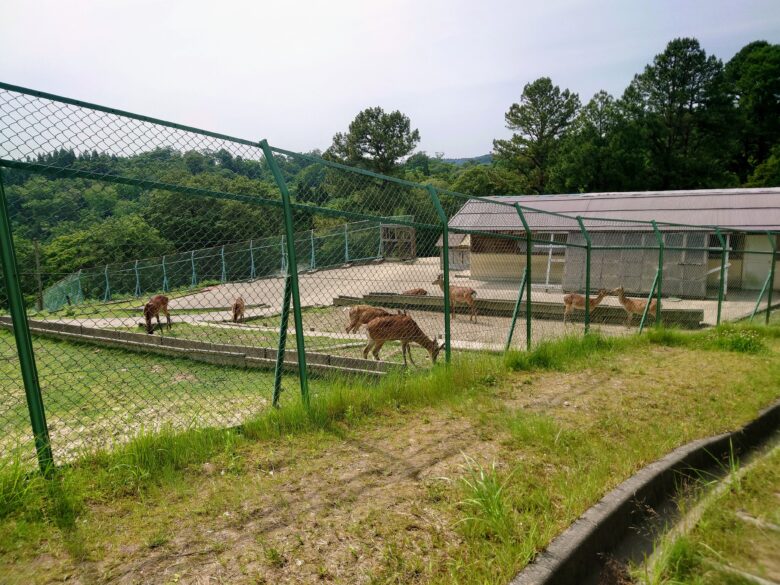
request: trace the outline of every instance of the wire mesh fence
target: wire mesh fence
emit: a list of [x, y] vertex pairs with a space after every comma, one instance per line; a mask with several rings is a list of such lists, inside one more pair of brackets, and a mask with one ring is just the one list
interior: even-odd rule
[[694, 329], [728, 320], [768, 318], [778, 289], [776, 235], [715, 227], [570, 216], [520, 205], [513, 197], [478, 198], [338, 164], [329, 160], [58, 97], [0, 84], [0, 164], [3, 168], [2, 232], [3, 280], [0, 295], [0, 350], [3, 356], [0, 416], [4, 454], [14, 449], [57, 462], [164, 427], [234, 426], [276, 405], [328, 391], [334, 375], [375, 379], [403, 363], [423, 368], [462, 352], [497, 352], [530, 348], [544, 340], [598, 330], [607, 335], [626, 335], [657, 325]]

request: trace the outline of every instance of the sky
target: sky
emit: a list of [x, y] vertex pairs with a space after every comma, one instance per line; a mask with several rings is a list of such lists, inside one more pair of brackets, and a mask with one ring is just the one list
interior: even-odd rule
[[601, 88], [619, 97], [632, 78], [675, 37], [695, 36], [707, 52], [727, 61], [746, 43], [760, 39], [780, 43], [780, 3], [776, 0], [570, 0], [522, 1], [398, 0], [154, 1], [4, 0], [0, 26], [0, 81], [253, 140], [267, 138], [272, 145], [298, 151], [328, 148], [335, 132], [344, 131], [360, 109], [375, 106], [404, 112], [422, 135], [418, 149], [457, 158], [490, 153], [493, 139], [509, 137], [503, 116], [512, 103], [519, 101], [524, 85], [543, 75], [579, 94], [584, 103]]

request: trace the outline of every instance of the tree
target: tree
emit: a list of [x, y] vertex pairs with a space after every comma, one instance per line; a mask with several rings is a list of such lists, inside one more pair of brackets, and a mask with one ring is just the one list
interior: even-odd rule
[[510, 140], [494, 140], [494, 153], [498, 162], [518, 171], [524, 176], [531, 191], [538, 193], [547, 193], [550, 167], [554, 164], [562, 136], [569, 126], [580, 107], [580, 101], [577, 94], [553, 85], [550, 78], [544, 77], [525, 85], [519, 103], [513, 103], [505, 116], [507, 128], [515, 132]]
[[780, 143], [772, 151], [770, 156], [762, 163], [756, 167], [755, 171], [750, 176], [745, 186], [748, 187], [780, 187]]
[[452, 184], [452, 189], [457, 192], [477, 196], [502, 195], [519, 194], [527, 192], [527, 186], [521, 176], [505, 168], [485, 165], [474, 165], [463, 170]]
[[771, 45], [765, 41], [757, 41], [744, 46], [725, 66], [725, 76], [737, 101], [739, 146], [734, 168], [743, 183], [751, 172], [768, 159], [772, 146], [780, 142], [780, 45]]
[[635, 76], [623, 98], [644, 130], [649, 161], [648, 180], [650, 188], [671, 189], [722, 186], [733, 184], [734, 180], [726, 171], [726, 165], [733, 151], [733, 137], [730, 132], [733, 119], [733, 107], [724, 79], [722, 62], [713, 56], [707, 56], [697, 40], [692, 38], [679, 38], [670, 42], [664, 52], [655, 57], [652, 64], [646, 66], [644, 72]]
[[134, 215], [118, 218], [110, 218], [90, 228], [79, 230], [55, 238], [45, 246], [44, 252], [48, 270], [57, 273], [67, 273], [102, 264], [113, 263], [161, 255], [171, 251], [171, 244], [139, 216]]
[[420, 137], [418, 129], [412, 130], [409, 118], [398, 110], [387, 114], [380, 106], [361, 111], [350, 124], [348, 132], [334, 134], [332, 146], [325, 152], [325, 158], [346, 164], [368, 169], [378, 173], [389, 174], [396, 169], [401, 159], [409, 155], [419, 142]]

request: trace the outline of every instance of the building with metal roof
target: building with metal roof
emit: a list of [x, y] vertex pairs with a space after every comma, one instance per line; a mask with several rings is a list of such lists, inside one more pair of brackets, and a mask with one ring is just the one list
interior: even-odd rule
[[[519, 279], [525, 269], [524, 242], [503, 237], [497, 234], [524, 236], [524, 228], [515, 204], [520, 206], [534, 236], [532, 274], [534, 284], [573, 290], [583, 290], [585, 229], [595, 248], [608, 246], [613, 250], [594, 250], [591, 263], [592, 289], [623, 287], [635, 293], [646, 293], [652, 285], [657, 259], [658, 236], [651, 222], [655, 222], [668, 252], [664, 261], [664, 290], [670, 295], [703, 298], [716, 292], [723, 249], [718, 230], [726, 242], [727, 288], [761, 289], [771, 264], [772, 237], [777, 246], [780, 240], [767, 232], [780, 233], [780, 188], [760, 188], [642, 192], [594, 193], [574, 195], [498, 196], [470, 200], [449, 220], [450, 236], [456, 233], [470, 233], [469, 254], [462, 257], [472, 278], [483, 280]], [[780, 291], [780, 269], [773, 286]]]

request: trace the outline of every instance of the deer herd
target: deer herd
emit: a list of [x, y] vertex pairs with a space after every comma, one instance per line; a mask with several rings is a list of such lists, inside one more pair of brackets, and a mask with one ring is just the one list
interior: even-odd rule
[[[370, 351], [377, 361], [383, 345], [391, 341], [400, 341], [404, 365], [407, 366], [407, 355], [412, 364], [416, 365], [412, 357], [411, 344], [415, 343], [427, 350], [433, 363], [444, 346], [437, 343], [436, 337], [430, 338], [426, 335], [415, 320], [404, 311], [391, 312], [376, 306], [361, 304], [344, 309], [350, 320], [346, 327], [346, 333], [356, 333], [364, 325], [369, 340], [363, 351], [363, 356], [366, 360]], [[646, 310], [647, 300], [627, 297], [622, 286], [612, 290], [600, 289], [595, 297], [588, 299], [590, 311], [595, 310], [608, 295], [616, 295], [627, 316], [626, 327], [630, 326], [634, 315], [642, 315], [646, 312], [656, 318], [657, 301], [653, 298]], [[143, 308], [146, 332], [152, 334], [156, 328], [161, 328], [160, 313], [165, 314], [167, 328], [171, 329], [171, 320], [168, 308], [169, 298], [164, 295], [154, 295]], [[459, 305], [465, 305], [468, 309], [470, 322], [477, 323], [476, 291], [471, 287], [449, 285], [450, 311], [454, 319], [454, 308]], [[564, 325], [575, 309], [584, 311], [586, 304], [586, 295], [570, 293], [563, 296], [564, 307], [563, 320]], [[231, 319], [233, 323], [244, 322], [246, 305], [242, 296], [237, 296], [231, 308]], [[415, 288], [402, 292], [408, 296], [426, 296], [429, 292], [423, 288]], [[440, 274], [431, 284], [436, 285], [444, 292], [445, 288], [444, 274]], [[156, 318], [156, 327], [151, 321]]]

